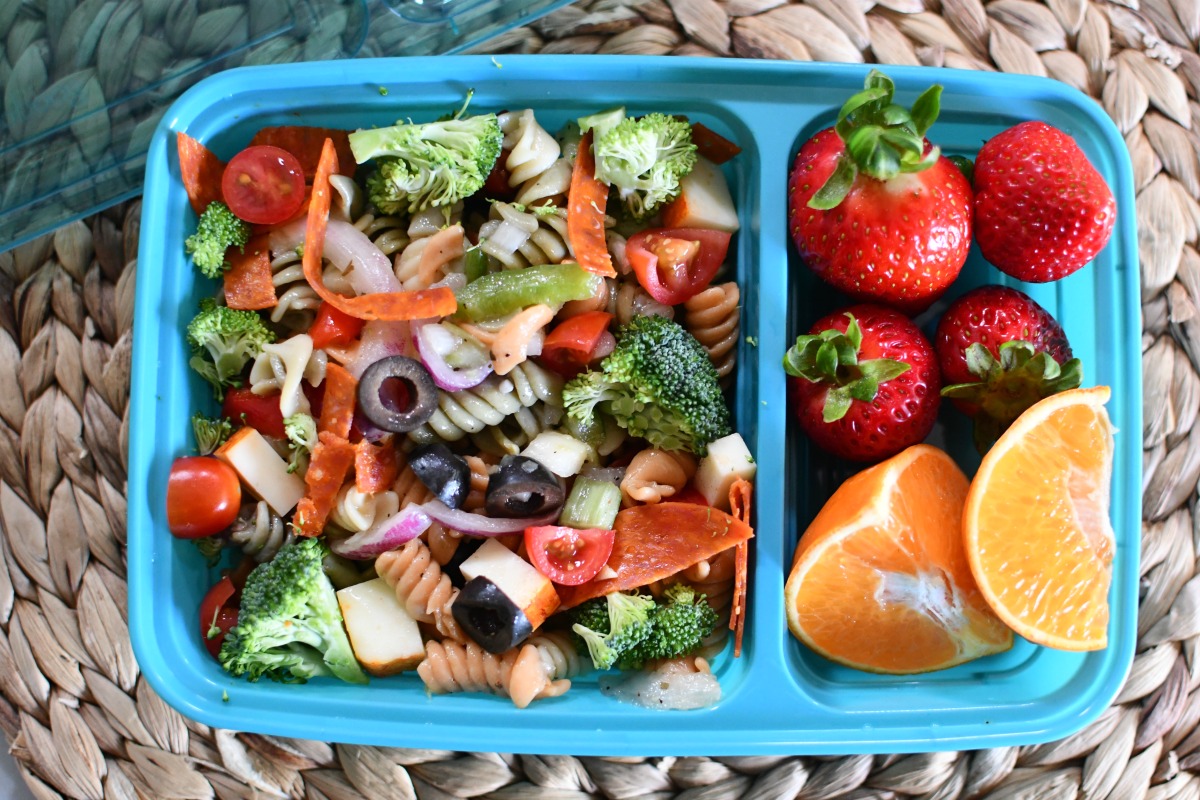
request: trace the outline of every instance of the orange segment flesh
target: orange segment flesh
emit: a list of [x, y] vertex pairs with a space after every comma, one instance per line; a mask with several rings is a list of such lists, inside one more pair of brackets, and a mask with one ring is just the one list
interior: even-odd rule
[[1109, 498], [1113, 453], [1113, 429], [1103, 405], [1111, 395], [1107, 386], [1068, 391], [1046, 398], [1030, 408], [1003, 434], [983, 460], [969, 492], [964, 515], [964, 529], [971, 568], [985, 597], [999, 616], [1019, 634], [1036, 643], [1067, 650], [1093, 650], [1107, 646], [1108, 597], [1115, 544], [1109, 516]]
[[789, 628], [805, 644], [826, 657], [849, 666], [875, 672], [902, 674], [927, 672], [952, 666], [981, 656], [1009, 649], [1013, 634], [990, 610], [974, 582], [963, 547], [962, 513], [969, 482], [951, 458], [933, 446], [917, 445], [848, 479], [827, 502], [801, 538], [785, 590]]

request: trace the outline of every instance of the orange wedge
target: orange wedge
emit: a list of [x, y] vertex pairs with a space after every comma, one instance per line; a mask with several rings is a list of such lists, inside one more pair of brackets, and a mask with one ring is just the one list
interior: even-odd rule
[[790, 632], [816, 652], [845, 665], [874, 672], [900, 674], [921, 673], [945, 668], [1010, 648], [1013, 633], [992, 613], [974, 582], [963, 547], [962, 514], [969, 481], [949, 456], [932, 446], [917, 445], [848, 479], [830, 498], [800, 540], [784, 592]]
[[985, 455], [968, 494], [963, 522], [967, 553], [973, 574], [990, 606], [1015, 632], [1035, 643], [1066, 650], [1097, 650], [1107, 646], [1108, 596], [1115, 545], [1109, 514], [1110, 484], [1114, 449], [1113, 430], [1104, 406], [1111, 394], [1108, 386], [1066, 391], [1040, 401], [1026, 410]]

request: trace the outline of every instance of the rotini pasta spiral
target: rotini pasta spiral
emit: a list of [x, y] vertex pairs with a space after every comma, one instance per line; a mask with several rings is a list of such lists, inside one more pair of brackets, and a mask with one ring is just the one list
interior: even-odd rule
[[376, 214], [372, 209], [358, 216], [354, 221], [355, 227], [367, 235], [380, 251], [390, 257], [404, 249], [411, 239], [405, 230], [403, 217]]
[[559, 318], [566, 319], [582, 314], [595, 311], [602, 311], [613, 313], [616, 297], [616, 282], [610, 279], [606, 279], [596, 283], [597, 288], [591, 297], [585, 299], [566, 302], [559, 313]]
[[306, 334], [298, 334], [284, 341], [265, 345], [251, 367], [249, 384], [253, 394], [266, 395], [279, 390], [281, 414], [286, 418], [296, 413], [309, 413], [310, 406], [301, 388], [301, 380], [307, 381], [311, 386], [318, 386], [323, 382], [328, 358], [323, 350], [313, 350], [313, 340]]
[[334, 507], [329, 516], [329, 521], [348, 533], [354, 533], [364, 531], [371, 527], [375, 522], [396, 514], [399, 509], [399, 498], [393, 490], [373, 493], [359, 491], [353, 482], [348, 482], [338, 493]]
[[459, 642], [469, 641], [452, 615], [451, 606], [459, 592], [432, 557], [428, 545], [419, 539], [413, 539], [399, 549], [382, 554], [375, 559], [375, 571], [393, 588], [400, 603], [413, 618], [421, 622], [430, 622], [443, 637]]
[[[504, 269], [516, 269], [536, 265], [560, 263], [573, 255], [566, 233], [566, 209], [549, 209], [541, 213], [521, 210], [512, 203], [492, 203], [489, 220], [480, 227], [479, 234], [480, 248]], [[501, 246], [500, 242], [508, 242], [514, 240], [522, 242], [514, 249]]]
[[569, 689], [570, 681], [565, 679], [555, 680], [550, 678], [540, 650], [534, 645], [529, 643], [500, 655], [490, 653], [474, 643], [441, 642], [431, 641], [426, 643], [426, 656], [417, 669], [418, 674], [430, 692], [436, 694], [463, 692], [483, 692], [510, 697], [518, 708], [524, 708], [535, 699], [557, 696]]
[[432, 557], [439, 565], [444, 566], [453, 558], [462, 540], [459, 532], [446, 528], [435, 520], [423, 535]]
[[[460, 440], [469, 434], [476, 434], [491, 426], [497, 426], [523, 409], [528, 409], [538, 403], [562, 409], [562, 379], [556, 375], [532, 362], [527, 362], [518, 365], [506, 376], [491, 375], [475, 388], [456, 392], [439, 391], [439, 407], [428, 421], [408, 434], [413, 441], [423, 444], [439, 440], [451, 442]], [[530, 425], [543, 423], [531, 416], [521, 421]]]
[[556, 428], [562, 421], [565, 415], [562, 407], [537, 401], [533, 406], [519, 409], [512, 415], [497, 425], [471, 435], [471, 441], [485, 453], [500, 456], [517, 454], [527, 446], [532, 439], [542, 432]]
[[620, 283], [616, 293], [616, 299], [613, 311], [618, 324], [623, 325], [627, 324], [636, 317], [658, 315], [670, 319], [674, 319], [674, 308], [657, 302], [635, 281], [624, 280]]
[[690, 453], [647, 448], [634, 456], [627, 468], [620, 487], [624, 504], [655, 504], [678, 493], [696, 473], [697, 462]]
[[320, 299], [304, 277], [300, 254], [293, 249], [275, 253], [271, 262], [272, 280], [276, 290], [277, 304], [271, 311], [270, 318], [272, 322], [294, 330], [307, 330], [315, 317], [315, 312], [320, 304]]
[[448, 273], [461, 270], [460, 260], [464, 252], [464, 232], [461, 224], [457, 223], [441, 229], [430, 235], [415, 239], [402, 250], [395, 260], [395, 274], [406, 291], [426, 289]]
[[415, 240], [436, 234], [438, 231], [461, 222], [464, 205], [461, 200], [450, 206], [443, 206], [431, 207], [415, 213], [411, 216], [406, 234], [411, 240]]
[[540, 631], [529, 639], [528, 643], [538, 649], [544, 667], [550, 680], [556, 680], [571, 678], [591, 670], [592, 666], [589, 660], [583, 658], [574, 643], [569, 633], [559, 630], [557, 631]]
[[706, 349], [719, 377], [723, 380], [731, 376], [736, 360], [736, 346], [739, 336], [740, 312], [739, 308], [740, 294], [737, 284], [731, 282], [711, 286], [684, 302], [684, 326]]
[[504, 166], [509, 174], [509, 185], [514, 187], [527, 183], [547, 171], [559, 159], [561, 152], [560, 144], [536, 121], [532, 108], [519, 111], [505, 112], [498, 115], [498, 122], [504, 134], [503, 148], [510, 152]]
[[470, 484], [470, 490], [463, 504], [464, 510], [474, 512], [485, 508], [485, 498], [490, 476], [489, 466], [482, 457], [475, 455], [467, 455], [465, 459], [471, 471]]
[[291, 533], [281, 518], [272, 512], [265, 500], [243, 506], [229, 533], [229, 540], [257, 562], [262, 563], [270, 560], [291, 537]]

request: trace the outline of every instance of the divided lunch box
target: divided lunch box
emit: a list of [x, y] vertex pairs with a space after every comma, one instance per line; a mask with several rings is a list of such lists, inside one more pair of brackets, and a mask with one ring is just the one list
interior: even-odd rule
[[[137, 291], [128, 487], [130, 628], [139, 665], [159, 695], [183, 714], [214, 726], [333, 741], [458, 750], [613, 755], [827, 754], [965, 749], [1046, 741], [1070, 734], [1100, 714], [1117, 694], [1131, 662], [1135, 641], [1140, 530], [1141, 420], [1139, 281], [1131, 168], [1122, 137], [1097, 104], [1077, 91], [1051, 80], [991, 73], [884, 66], [905, 106], [931, 82], [944, 85], [941, 116], [929, 134], [947, 153], [974, 156], [983, 141], [1023, 119], [1041, 119], [1074, 136], [1115, 192], [1119, 212], [1111, 241], [1093, 263], [1055, 285], [1020, 285], [1060, 321], [1085, 369], [1085, 385], [1109, 384], [1116, 443], [1111, 512], [1116, 539], [1108, 649], [1090, 653], [1054, 652], [1019, 639], [1008, 652], [933, 674], [897, 677], [868, 674], [837, 666], [803, 647], [787, 632], [782, 588], [798, 537], [846, 472], [810, 449], [789, 419], [781, 359], [790, 341], [839, 302], [806, 270], [788, 241], [785, 185], [791, 161], [807, 136], [832, 123], [843, 100], [860, 87], [870, 66], [644, 57], [485, 56], [327, 62], [232, 70], [204, 80], [175, 103], [152, 138], [147, 165]], [[165, 491], [170, 462], [192, 448], [189, 418], [195, 410], [215, 411], [210, 390], [188, 367], [184, 328], [212, 283], [198, 278], [181, 245], [195, 225], [179, 175], [174, 133], [184, 130], [227, 160], [263, 126], [295, 123], [353, 129], [390, 124], [403, 117], [425, 122], [459, 106], [472, 88], [472, 113], [531, 107], [551, 133], [572, 118], [622, 104], [633, 114], [655, 111], [688, 115], [739, 144], [744, 152], [725, 166], [742, 224], [730, 254], [744, 298], [734, 405], [736, 424], [758, 460], [745, 648], [736, 661], [729, 648], [712, 662], [724, 695], [714, 707], [688, 712], [653, 711], [618, 702], [600, 694], [595, 675], [580, 677], [566, 695], [517, 710], [507, 698], [475, 694], [430, 696], [414, 673], [354, 687], [329, 678], [292, 686], [230, 678], [207, 654], [198, 635], [199, 600], [217, 577], [190, 543], [172, 538], [165, 521]], [[949, 450], [970, 475], [977, 466], [966, 421], [947, 405], [931, 441]], [[973, 252], [951, 296], [988, 282], [1012, 283]], [[949, 297], [916, 320], [928, 331]]]

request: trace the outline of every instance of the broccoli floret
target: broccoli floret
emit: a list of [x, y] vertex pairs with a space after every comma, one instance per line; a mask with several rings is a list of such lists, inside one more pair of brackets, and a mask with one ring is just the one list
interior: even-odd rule
[[616, 592], [606, 596], [605, 606], [608, 629], [605, 634], [576, 622], [571, 628], [585, 643], [594, 665], [598, 669], [608, 669], [626, 653], [636, 647], [650, 632], [649, 617], [655, 606], [655, 600], [649, 596]]
[[622, 669], [638, 669], [651, 660], [677, 657], [695, 651], [707, 636], [711, 634], [718, 620], [717, 614], [707, 602], [704, 595], [697, 596], [692, 588], [682, 584], [674, 584], [666, 589], [663, 597], [650, 615], [650, 634], [633, 648], [625, 652], [618, 660], [617, 665]]
[[462, 118], [466, 104], [453, 118], [423, 124], [401, 123], [387, 128], [359, 130], [348, 137], [357, 164], [376, 159], [376, 169], [367, 179], [368, 198], [382, 213], [390, 214], [419, 211], [429, 207], [450, 205], [478, 191], [484, 184], [501, 152], [503, 136], [495, 113]]
[[[600, 596], [584, 602], [572, 610], [570, 618], [572, 623], [580, 625], [602, 635], [610, 633], [610, 627], [608, 611], [608, 602], [606, 596]], [[581, 638], [577, 642], [583, 652], [587, 647]]]
[[316, 424], [312, 416], [302, 412], [291, 415], [283, 420], [284, 428], [292, 453], [289, 463], [288, 472], [295, 472], [309, 455], [318, 442], [318, 434]]
[[654, 446], [666, 450], [687, 450], [704, 456], [708, 443], [731, 432], [728, 408], [723, 399], [716, 372], [703, 346], [678, 323], [661, 316], [637, 317], [618, 331], [616, 348], [601, 364], [601, 370], [585, 372], [563, 388], [563, 400], [569, 416], [583, 423], [590, 423], [598, 409], [610, 415], [633, 436], [645, 438]]
[[623, 203], [633, 217], [640, 220], [652, 213], [679, 194], [681, 179], [692, 171], [696, 162], [696, 148], [691, 138], [691, 128], [688, 122], [655, 111], [638, 118], [625, 118], [614, 125], [596, 127], [593, 146], [596, 163], [596, 178], [615, 186]]
[[225, 540], [219, 536], [211, 536], [191, 540], [200, 554], [204, 557], [208, 567], [213, 568], [220, 562], [221, 555], [225, 544]]
[[256, 567], [250, 574], [243, 589], [237, 625], [229, 631], [220, 651], [220, 663], [233, 676], [245, 676], [253, 682], [265, 677], [284, 683], [301, 683], [316, 676], [333, 676], [350, 683], [367, 683], [367, 677], [356, 660], [345, 630], [334, 588], [321, 566], [329, 549], [318, 539], [304, 538], [290, 541], [281, 548], [274, 558]]
[[241, 385], [238, 377], [249, 360], [260, 354], [263, 345], [274, 341], [274, 334], [264, 325], [260, 315], [253, 311], [237, 310], [217, 305], [209, 298], [200, 303], [201, 310], [187, 327], [187, 339], [196, 351], [189, 362], [190, 366], [213, 385], [218, 400], [222, 399], [226, 386]]
[[218, 200], [209, 204], [201, 215], [196, 232], [185, 240], [185, 252], [192, 257], [195, 264], [207, 278], [220, 278], [228, 265], [225, 255], [228, 248], [232, 246], [243, 248], [250, 238], [251, 228], [248, 224], [233, 214], [227, 205]]
[[209, 455], [218, 449], [230, 436], [232, 432], [232, 424], [228, 418], [210, 418], [197, 411], [192, 418], [193, 431], [197, 444], [197, 450], [200, 455]]

